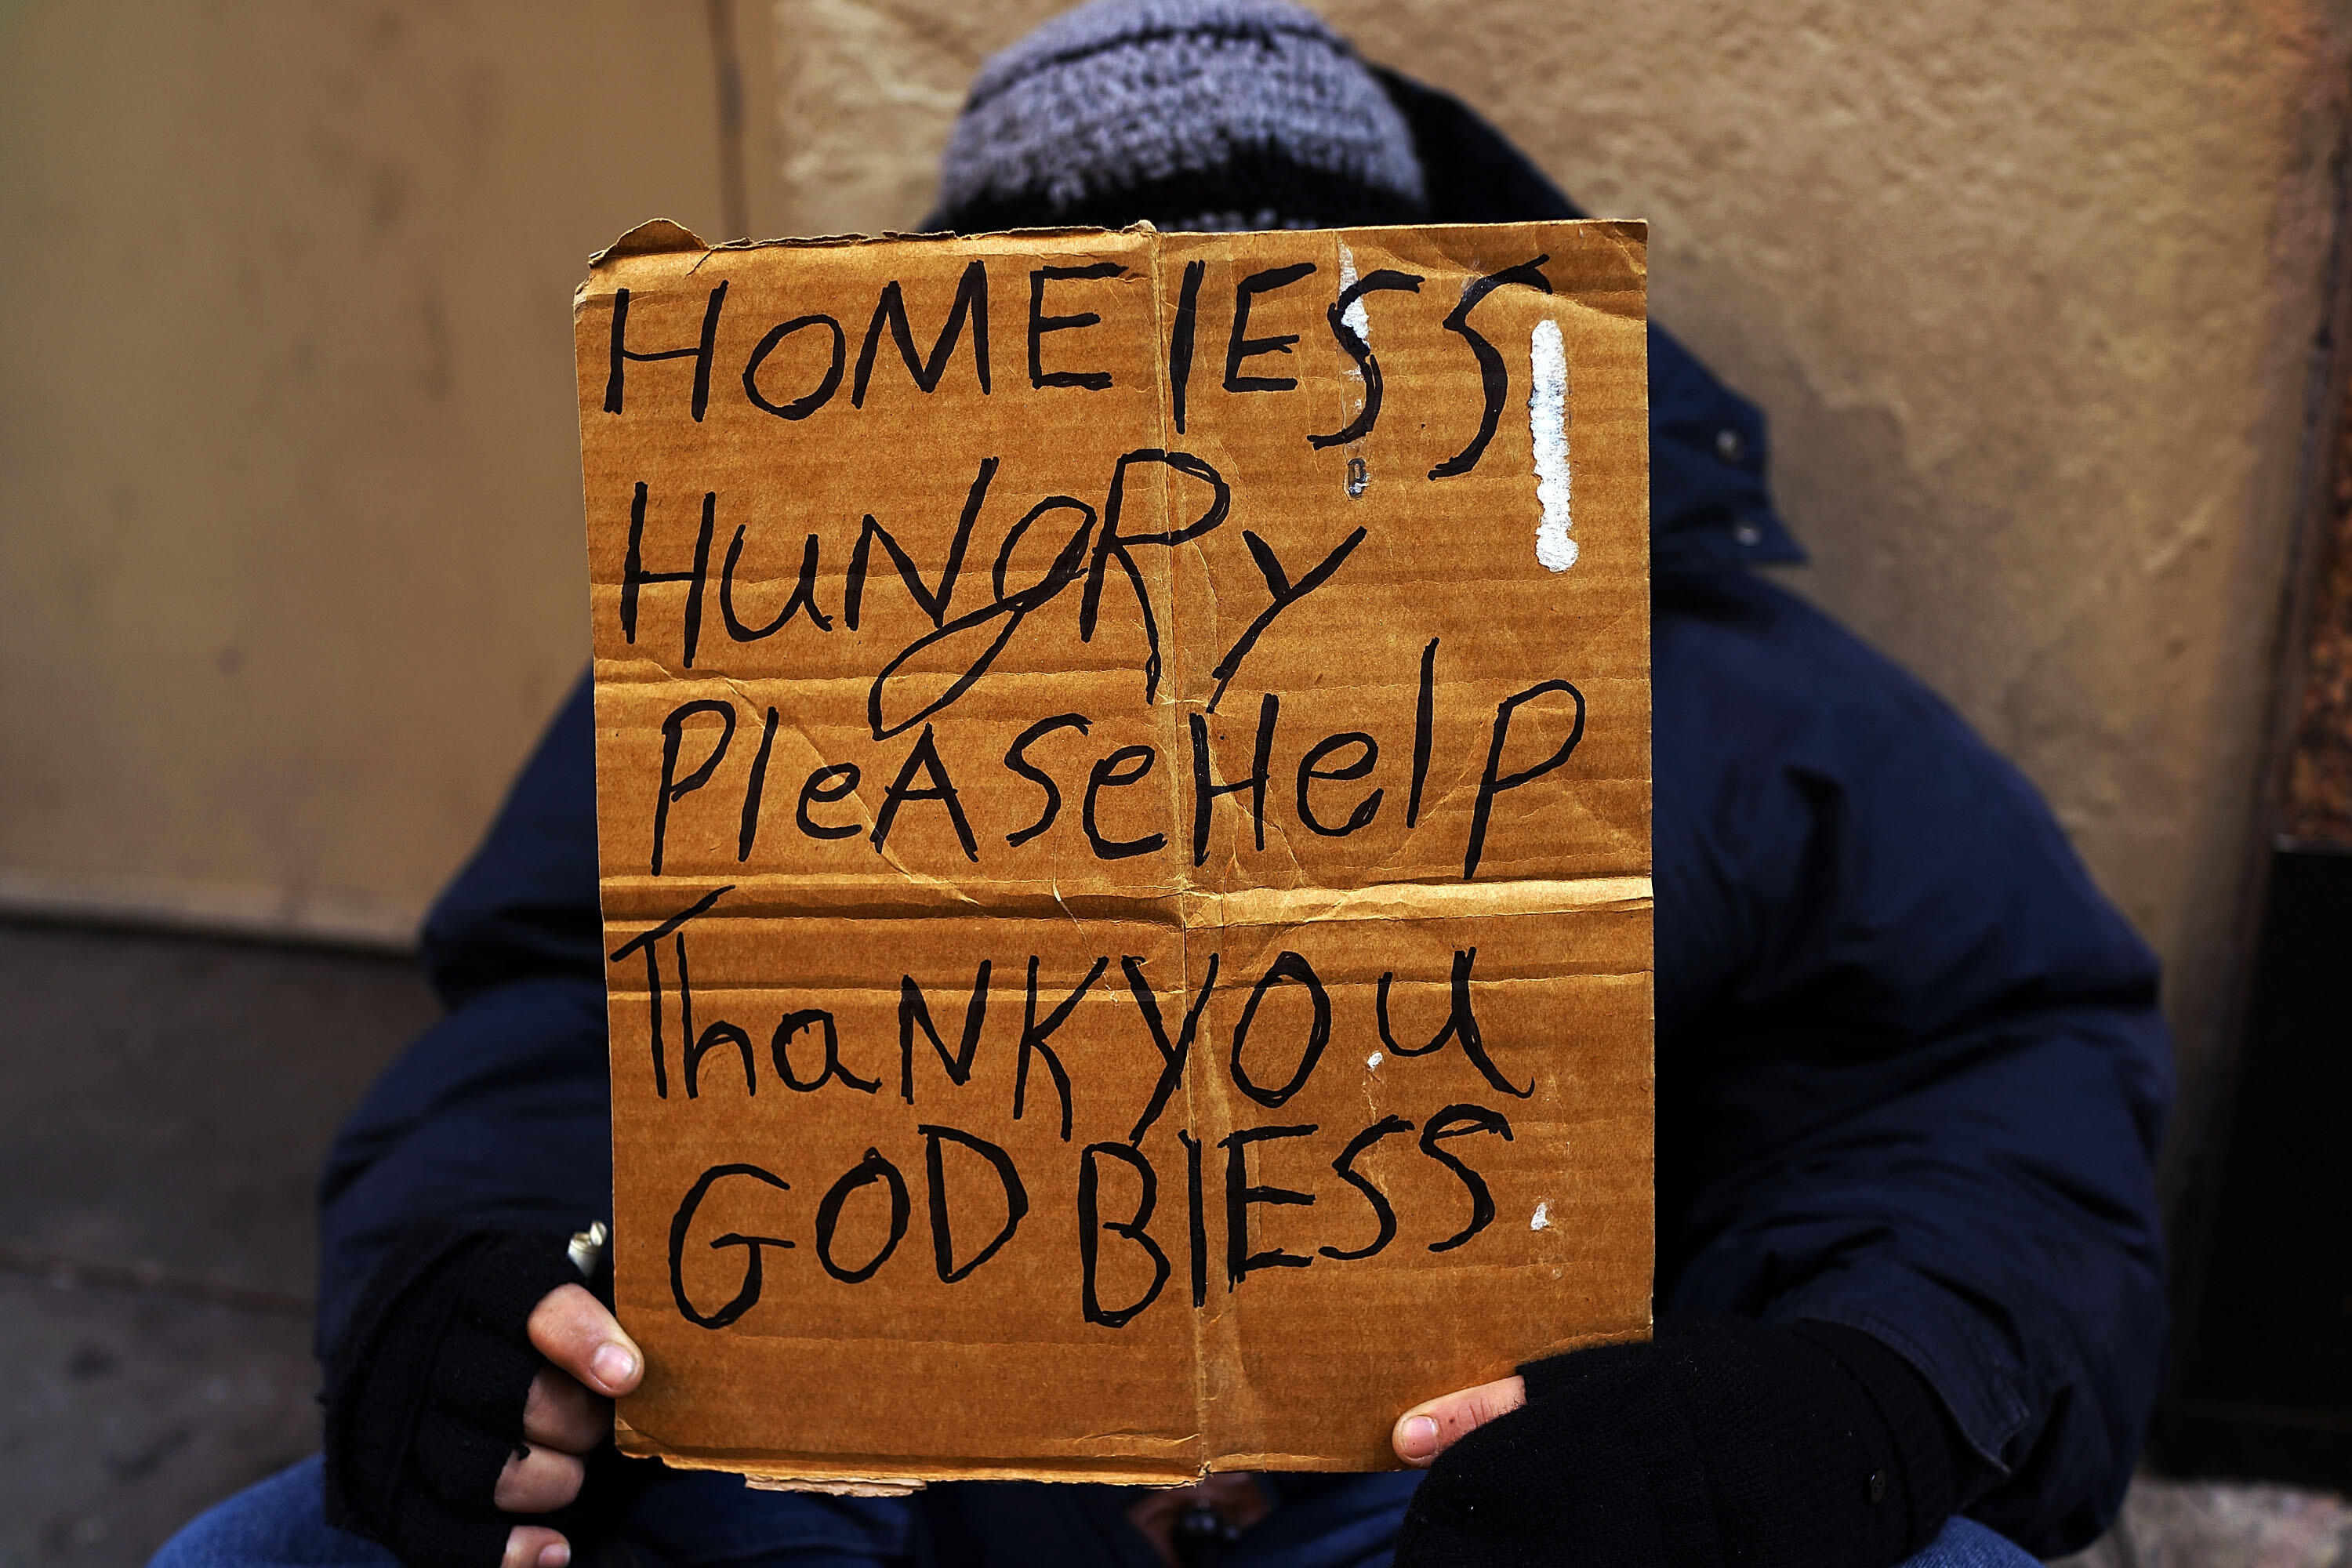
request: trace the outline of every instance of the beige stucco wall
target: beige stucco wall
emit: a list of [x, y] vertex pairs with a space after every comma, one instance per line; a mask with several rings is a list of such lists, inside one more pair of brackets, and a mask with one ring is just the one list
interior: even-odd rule
[[[702, 0], [478, 0], [475, 3], [143, 5], [114, 0], [12, 0], [0, 5], [0, 907], [163, 908], [244, 924], [399, 935], [478, 832], [520, 755], [587, 654], [569, 300], [589, 252], [654, 212], [718, 229], [712, 42]], [[772, 61], [762, 6], [748, 0], [759, 65]]]
[[[719, 206], [707, 5], [691, 0], [175, 7], [20, 0], [0, 18], [0, 895], [211, 900], [349, 928], [396, 929], [460, 855], [584, 647], [565, 307], [586, 250], [658, 212], [714, 231]], [[1329, 0], [1325, 11], [1367, 49], [1480, 102], [1591, 208], [1652, 219], [1656, 311], [1773, 416], [1783, 507], [1818, 562], [1791, 578], [1936, 684], [2047, 790], [2101, 880], [2174, 962], [2176, 1012], [2199, 1027], [2221, 964], [2245, 820], [2327, 236], [2350, 0], [1962, 0], [1918, 8], [1859, 0], [1758, 0], [1748, 5]], [[736, 0], [737, 39], [749, 78], [751, 227], [819, 233], [907, 225], [929, 201], [931, 163], [971, 68], [1054, 1]]]

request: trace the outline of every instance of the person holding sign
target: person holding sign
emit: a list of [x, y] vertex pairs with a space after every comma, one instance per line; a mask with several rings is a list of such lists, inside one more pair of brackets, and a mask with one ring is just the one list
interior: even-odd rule
[[[608, 1401], [639, 1386], [646, 1358], [601, 1301], [612, 1124], [590, 710], [584, 686], [560, 715], [479, 850], [427, 921], [425, 957], [451, 1013], [384, 1077], [340, 1138], [325, 1178], [319, 1346], [328, 1367], [328, 1453], [222, 1506], [164, 1549], [160, 1568], [263, 1563], [555, 1568], [604, 1551], [660, 1563], [1801, 1563], [1861, 1568], [2009, 1566], [2083, 1546], [2115, 1515], [2152, 1404], [2166, 1327], [2152, 1161], [2171, 1091], [2152, 959], [2091, 885], [2032, 790], [1922, 688], [1752, 568], [1802, 558], [1770, 507], [1761, 418], [1661, 331], [1650, 332], [1658, 1232], [1655, 1336], [1529, 1363], [1516, 1375], [1398, 1413], [1395, 1472], [1219, 1478], [1181, 1495], [1084, 1486], [954, 1483], [910, 1499], [773, 1494], [618, 1458]], [[1167, 231], [1528, 221], [1579, 216], [1549, 181], [1463, 104], [1361, 60], [1309, 14], [1278, 0], [1096, 0], [989, 63], [956, 129], [933, 226], [969, 233], [1029, 225], [1155, 225]], [[1267, 567], [1277, 603], [1308, 574]], [[781, 1239], [730, 1235], [753, 1262]], [[842, 798], [811, 781], [803, 818]]]

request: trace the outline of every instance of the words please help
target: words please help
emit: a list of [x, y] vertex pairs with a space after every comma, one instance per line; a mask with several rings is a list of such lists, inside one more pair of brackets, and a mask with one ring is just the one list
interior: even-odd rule
[[1180, 1482], [1210, 1470], [1390, 1468], [1389, 1428], [1408, 1405], [1552, 1352], [1647, 1332], [1652, 1262], [1652, 957], [1644, 227], [1587, 222], [1213, 235], [1083, 231], [722, 246], [649, 223], [594, 259], [575, 307], [593, 633], [599, 830], [612, 1051], [617, 1310], [649, 1363], [620, 1416], [624, 1448], [787, 1485], [883, 1491], [954, 1477]]

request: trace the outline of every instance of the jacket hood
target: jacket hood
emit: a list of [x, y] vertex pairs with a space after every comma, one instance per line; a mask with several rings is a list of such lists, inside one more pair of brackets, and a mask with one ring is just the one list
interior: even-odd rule
[[[1648, 329], [1653, 564], [1658, 574], [1698, 574], [1761, 564], [1801, 563], [1806, 557], [1774, 508], [1767, 480], [1767, 437], [1762, 411], [1723, 384], [1654, 320]], [[1517, 148], [1459, 100], [1391, 70], [1380, 69], [1381, 81], [1412, 131], [1423, 171], [1432, 223], [1523, 222], [1587, 216]]]

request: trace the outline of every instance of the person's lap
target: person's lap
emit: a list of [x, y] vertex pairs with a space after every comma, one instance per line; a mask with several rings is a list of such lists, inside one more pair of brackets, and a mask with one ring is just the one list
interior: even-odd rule
[[[1121, 1516], [1131, 1493], [1118, 1489], [1038, 1484], [946, 1486], [924, 1500], [851, 1499], [751, 1490], [731, 1476], [679, 1472], [649, 1488], [623, 1532], [639, 1568], [947, 1568], [951, 1564], [1065, 1563], [1073, 1568], [1157, 1568], [1157, 1556]], [[158, 1552], [150, 1568], [396, 1568], [386, 1548], [324, 1522], [319, 1461], [313, 1458], [249, 1489], [194, 1521]], [[1402, 1471], [1277, 1486], [1277, 1507], [1220, 1559], [1231, 1568], [1378, 1568], [1388, 1562], [1417, 1473]], [[1902, 1568], [2030, 1568], [2034, 1560], [2004, 1538], [1968, 1520], [1954, 1520], [1932, 1545]]]

